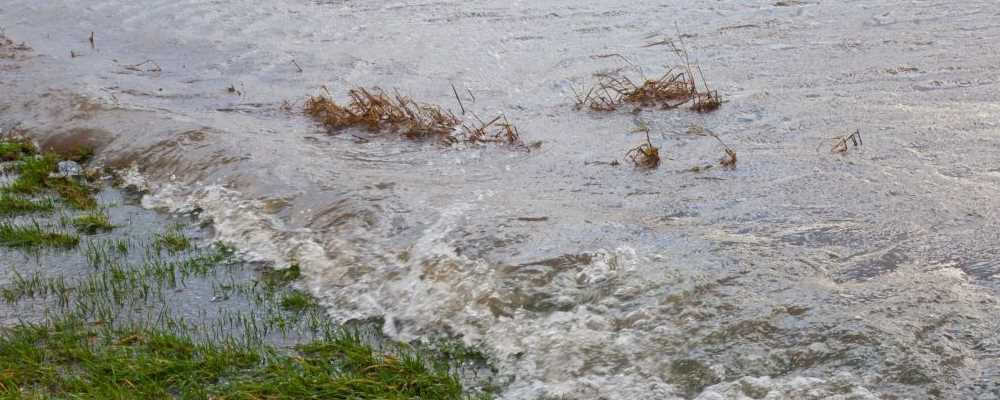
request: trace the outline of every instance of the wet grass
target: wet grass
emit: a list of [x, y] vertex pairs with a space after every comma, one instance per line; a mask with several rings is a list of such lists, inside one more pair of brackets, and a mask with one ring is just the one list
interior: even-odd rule
[[69, 178], [50, 178], [45, 181], [46, 185], [57, 193], [63, 201], [75, 208], [85, 210], [94, 208], [97, 204], [96, 200], [93, 195], [93, 190], [80, 181]]
[[[219, 244], [202, 245], [187, 235], [198, 225], [169, 225], [158, 234], [138, 235], [134, 232], [82, 239], [75, 235], [53, 230], [57, 220], [85, 235], [114, 229], [106, 209], [73, 215], [73, 203], [62, 196], [62, 203], [37, 201], [4, 188], [0, 203], [12, 215], [30, 211], [40, 215], [31, 224], [15, 224], [11, 218], [0, 222], [0, 244], [15, 252], [41, 247], [78, 248], [78, 253], [60, 253], [59, 261], [78, 256], [83, 271], [69, 272], [60, 264], [40, 268], [28, 265], [8, 266], [7, 283], [0, 287], [0, 296], [8, 310], [39, 310], [25, 322], [0, 327], [0, 398], [79, 398], [288, 399], [311, 398], [375, 399], [453, 399], [488, 398], [495, 385], [482, 385], [476, 392], [463, 388], [457, 374], [460, 351], [438, 352], [432, 348], [397, 343], [380, 336], [377, 327], [348, 329], [333, 324], [311, 294], [291, 287], [303, 276], [299, 265], [257, 273], [237, 257], [234, 248]], [[54, 156], [31, 156], [19, 160], [18, 179], [22, 193], [66, 195], [69, 191], [54, 190], [49, 174], [57, 161]]]
[[0, 245], [18, 248], [38, 248], [42, 247], [63, 248], [71, 248], [76, 247], [79, 243], [79, 237], [75, 235], [51, 231], [42, 228], [37, 222], [27, 225], [19, 225], [6, 221], [0, 222]]
[[72, 178], [51, 176], [55, 171], [60, 160], [55, 154], [48, 154], [43, 156], [31, 156], [20, 159], [16, 168], [18, 176], [11, 184], [3, 188], [2, 192], [7, 194], [36, 195], [50, 190], [56, 193], [63, 201], [77, 209], [93, 209], [96, 205], [96, 201], [93, 196], [93, 190], [82, 181]]
[[37, 200], [32, 199], [21, 196], [4, 193], [0, 193], [0, 217], [5, 216], [10, 216], [34, 213], [48, 212], [54, 209], [53, 201], [49, 199]]
[[65, 319], [46, 325], [22, 325], [7, 331], [0, 340], [0, 394], [14, 398], [82, 398], [103, 399], [126, 398], [241, 399], [300, 399], [307, 398], [356, 399], [464, 399], [461, 384], [445, 370], [432, 368], [415, 355], [404, 352], [388, 354], [376, 352], [357, 335], [342, 334], [303, 344], [288, 354], [269, 347], [251, 349], [222, 344], [198, 343], [186, 337], [159, 330], [139, 329], [105, 329], [76, 319]]
[[191, 247], [191, 243], [189, 239], [181, 233], [177, 231], [170, 231], [165, 233], [158, 235], [155, 242], [158, 247], [165, 249], [171, 252], [180, 252], [188, 249]]
[[3, 190], [9, 193], [28, 195], [33, 195], [41, 192], [46, 189], [46, 181], [51, 173], [55, 171], [58, 161], [55, 157], [51, 155], [40, 157], [27, 157], [20, 161], [17, 167], [18, 177], [8, 186]]
[[267, 269], [262, 273], [261, 280], [264, 284], [272, 288], [279, 288], [287, 286], [301, 277], [301, 269], [298, 263], [290, 265], [288, 268], [280, 269]]
[[111, 223], [108, 215], [102, 212], [92, 212], [72, 219], [71, 224], [79, 233], [91, 235], [101, 232], [112, 231], [116, 227]]
[[304, 292], [298, 290], [294, 290], [285, 294], [281, 301], [281, 306], [284, 310], [294, 312], [303, 312], [308, 309], [317, 306], [313, 298]]
[[6, 162], [19, 160], [27, 156], [33, 155], [37, 153], [37, 149], [31, 141], [25, 138], [10, 138], [0, 142], [0, 161]]

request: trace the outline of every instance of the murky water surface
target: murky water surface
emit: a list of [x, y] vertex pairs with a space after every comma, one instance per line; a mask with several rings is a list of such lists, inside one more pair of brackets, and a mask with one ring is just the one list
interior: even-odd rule
[[[578, 1], [492, 2], [488, 1], [208, 0], [76, 1], [5, 0], [0, 6], [0, 23], [7, 36], [34, 49], [0, 51], [0, 128], [18, 125], [51, 146], [89, 141], [99, 146], [98, 162], [133, 170], [132, 179], [149, 187], [146, 206], [205, 210], [222, 238], [263, 259], [301, 263], [311, 287], [338, 321], [385, 316], [384, 332], [401, 339], [455, 335], [490, 352], [509, 383], [504, 395], [508, 399], [787, 398], [1000, 398], [1000, 127], [999, 5], [993, 1]], [[451, 148], [347, 132], [334, 136], [282, 106], [328, 90], [341, 98], [351, 86], [383, 86], [459, 111], [450, 84], [459, 88], [465, 107], [484, 117], [504, 112], [539, 149], [528, 152], [497, 147]], [[573, 111], [572, 88], [590, 83], [593, 74], [622, 67], [621, 54], [652, 75], [677, 62], [664, 48], [642, 45], [679, 32], [710, 83], [729, 100], [717, 113], [699, 114], [685, 110], [598, 114]], [[659, 169], [645, 172], [608, 164], [642, 141], [635, 127], [648, 126], [666, 158]], [[740, 155], [737, 168], [690, 172], [690, 168], [718, 162], [723, 148], [703, 132], [716, 133]], [[843, 155], [829, 154], [830, 138], [861, 130], [865, 144]]]

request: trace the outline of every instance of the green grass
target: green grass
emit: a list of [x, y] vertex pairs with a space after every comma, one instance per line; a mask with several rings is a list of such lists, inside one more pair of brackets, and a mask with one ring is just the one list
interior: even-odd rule
[[54, 172], [59, 160], [52, 155], [47, 155], [42, 157], [32, 157], [23, 159], [20, 163], [18, 170], [19, 174], [18, 178], [5, 189], [7, 192], [27, 195], [36, 194], [42, 191], [46, 188], [46, 182], [50, 173]]
[[21, 160], [18, 169], [19, 177], [3, 190], [8, 193], [27, 195], [32, 195], [40, 193], [47, 189], [53, 190], [68, 204], [79, 209], [93, 209], [96, 205], [96, 201], [93, 196], [93, 191], [82, 182], [70, 178], [60, 177], [51, 177], [50, 174], [56, 171], [59, 160], [55, 155], [49, 154], [41, 157], [32, 157]]
[[92, 189], [79, 181], [69, 178], [59, 177], [61, 178], [48, 178], [45, 185], [55, 191], [66, 203], [75, 208], [85, 210], [94, 208], [98, 205], [94, 197]]
[[16, 161], [21, 159], [21, 158], [33, 155], [37, 153], [37, 149], [31, 142], [31, 141], [25, 138], [26, 139], [7, 139], [0, 142], [0, 161]]
[[285, 287], [297, 280], [301, 277], [301, 270], [299, 264], [294, 264], [284, 269], [269, 269], [262, 273], [261, 281], [270, 287], [275, 288]]
[[39, 200], [35, 200], [21, 196], [4, 193], [0, 193], [0, 217], [5, 216], [11, 216], [42, 212], [50, 212], [54, 210], [53, 202], [49, 199]]
[[375, 351], [363, 341], [361, 335], [344, 332], [298, 346], [290, 352], [280, 352], [267, 346], [253, 349], [225, 344], [199, 343], [167, 331], [147, 329], [107, 329], [74, 319], [66, 319], [43, 325], [21, 325], [7, 330], [0, 339], [0, 398], [149, 399], [374, 399], [463, 399], [462, 386], [445, 368], [432, 366], [414, 353], [399, 349], [386, 352]]
[[304, 292], [297, 290], [293, 290], [283, 295], [281, 302], [281, 306], [284, 310], [294, 312], [303, 312], [310, 308], [316, 306], [314, 299], [309, 295]]
[[71, 221], [71, 225], [76, 228], [77, 231], [84, 234], [92, 235], [100, 232], [104, 232], [113, 230], [116, 227], [111, 223], [107, 214], [99, 212], [95, 212], [77, 217]]
[[[85, 274], [60, 275], [59, 264], [22, 275], [10, 264], [9, 282], [0, 286], [0, 299], [13, 307], [31, 299], [31, 309], [45, 307], [27, 319], [45, 322], [0, 326], [0, 399], [306, 399], [470, 399], [451, 370], [466, 358], [463, 348], [412, 347], [377, 336], [377, 329], [367, 336], [337, 328], [310, 294], [290, 287], [302, 274], [298, 264], [282, 270], [268, 269], [256, 278], [238, 272], [248, 266], [239, 261], [233, 248], [221, 245], [196, 246], [182, 233], [184, 226], [167, 226], [158, 234], [87, 240], [78, 255], [90, 267]], [[0, 220], [0, 245], [28, 250], [42, 247], [71, 248], [80, 244], [79, 236], [54, 230], [49, 224], [53, 218], [85, 235], [114, 228], [106, 212], [65, 213], [66, 208], [93, 209], [98, 205], [85, 181], [50, 176], [60, 159], [53, 155], [39, 157], [25, 152], [13, 166], [19, 177], [9, 186], [0, 189], [0, 217], [52, 211], [76, 217], [49, 215], [42, 223], [14, 224], [12, 219]], [[210, 289], [211, 302], [183, 300], [179, 306], [174, 303], [180, 293], [197, 293]], [[37, 200], [31, 196], [56, 193], [63, 201]], [[270, 343], [287, 343], [290, 338], [300, 346], [275, 348]]]
[[170, 231], [165, 233], [158, 235], [155, 242], [158, 247], [166, 249], [171, 252], [180, 252], [188, 249], [191, 247], [191, 243], [189, 239], [181, 233], [177, 231]]
[[28, 225], [17, 225], [6, 221], [0, 223], [0, 245], [18, 248], [35, 248], [42, 247], [65, 248], [71, 248], [79, 245], [79, 237], [75, 235], [48, 231], [42, 228], [39, 224], [35, 223]]

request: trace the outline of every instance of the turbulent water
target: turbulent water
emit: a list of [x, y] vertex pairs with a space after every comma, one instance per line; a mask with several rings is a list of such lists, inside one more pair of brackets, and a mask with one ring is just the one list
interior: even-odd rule
[[[498, 367], [505, 399], [1000, 398], [1000, 82], [1000, 5], [994, 1], [568, 1], [139, 0], [135, 1], [2, 0], [0, 22], [5, 35], [33, 50], [0, 49], [0, 129], [24, 129], [49, 146], [94, 143], [99, 164], [129, 171], [129, 181], [151, 190], [143, 204], [177, 210], [200, 209], [225, 240], [262, 259], [301, 264], [310, 287], [337, 320], [384, 318], [384, 332], [401, 340], [455, 336], [490, 353]], [[299, 112], [307, 95], [329, 92], [341, 100], [352, 86], [381, 86], [459, 111], [452, 84], [468, 110], [484, 118], [504, 113], [537, 148], [527, 151], [497, 146], [447, 147], [349, 131], [332, 136]], [[592, 82], [594, 74], [634, 64], [628, 72], [657, 75], [679, 60], [661, 46], [643, 47], [664, 37], [679, 37], [727, 103], [711, 114], [680, 110], [596, 114], [573, 110], [573, 90]], [[633, 131], [645, 125], [665, 158], [660, 168], [646, 172], [609, 164], [646, 139]], [[739, 154], [737, 168], [690, 169], [719, 162], [724, 148], [707, 134], [714, 133]], [[861, 131], [864, 145], [831, 155], [831, 138]]]

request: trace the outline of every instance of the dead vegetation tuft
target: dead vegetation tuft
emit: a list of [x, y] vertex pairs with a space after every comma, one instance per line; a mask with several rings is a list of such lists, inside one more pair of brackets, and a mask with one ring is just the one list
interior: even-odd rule
[[834, 144], [830, 151], [833, 153], [846, 153], [850, 147], [858, 147], [863, 145], [860, 129], [858, 129], [850, 135], [833, 138]]
[[305, 104], [305, 113], [323, 124], [329, 131], [334, 132], [349, 128], [358, 128], [377, 133], [390, 132], [412, 140], [436, 140], [450, 144], [459, 142], [472, 143], [497, 143], [515, 145], [522, 145], [518, 129], [502, 115], [486, 122], [474, 115], [476, 122], [465, 123], [451, 112], [435, 105], [417, 102], [396, 92], [391, 95], [380, 89], [353, 88], [348, 93], [350, 100], [345, 104], [340, 104], [327, 96], [321, 95], [310, 97]]
[[516, 126], [509, 122], [506, 116], [501, 115], [496, 117], [490, 121], [485, 123], [477, 116], [473, 115], [477, 121], [477, 124], [463, 124], [462, 129], [463, 133], [462, 138], [465, 142], [475, 143], [521, 144], [520, 134]]
[[647, 130], [646, 135], [646, 142], [639, 145], [631, 149], [625, 154], [625, 158], [631, 161], [636, 168], [649, 169], [653, 169], [658, 167], [660, 163], [659, 148], [653, 145], [650, 140], [649, 135]]
[[123, 68], [130, 71], [139, 72], [162, 72], [162, 69], [159, 64], [153, 60], [149, 59], [137, 64], [122, 65]]
[[24, 42], [18, 44], [9, 38], [0, 30], [0, 59], [13, 59], [17, 57], [19, 53], [32, 51], [32, 48]]
[[[616, 111], [627, 104], [636, 107], [633, 111], [639, 111], [643, 108], [658, 107], [664, 109], [674, 109], [691, 102], [691, 109], [700, 112], [708, 112], [718, 109], [723, 102], [717, 92], [709, 88], [700, 67], [690, 61], [687, 51], [671, 40], [662, 40], [643, 47], [666, 45], [683, 63], [682, 67], [670, 69], [656, 79], [647, 79], [640, 68], [641, 79], [634, 80], [623, 74], [626, 67], [610, 73], [596, 74], [597, 82], [584, 93], [573, 89], [576, 101], [576, 108], [602, 112]], [[627, 58], [618, 54], [596, 56], [600, 58], [618, 57], [633, 65]]]
[[694, 134], [701, 136], [707, 136], [715, 138], [722, 146], [724, 151], [723, 157], [719, 160], [719, 164], [724, 167], [733, 168], [736, 166], [737, 160], [737, 156], [736, 151], [727, 145], [716, 133], [708, 131], [702, 131]]

